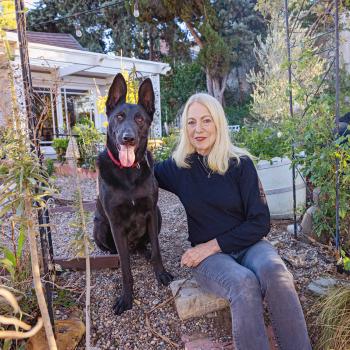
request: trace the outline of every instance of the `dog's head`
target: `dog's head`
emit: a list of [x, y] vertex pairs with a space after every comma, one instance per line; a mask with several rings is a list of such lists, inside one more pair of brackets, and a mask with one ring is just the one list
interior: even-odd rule
[[108, 118], [107, 143], [109, 147], [114, 147], [114, 153], [118, 154], [119, 160], [124, 167], [130, 167], [134, 164], [135, 160], [139, 160], [144, 154], [146, 150], [147, 144], [148, 131], [152, 121], [155, 110], [155, 100], [153, 88], [151, 80], [148, 78], [143, 81], [139, 88], [138, 95], [138, 104], [132, 104], [126, 103], [127, 87], [123, 74], [118, 73], [115, 78], [109, 90], [106, 105], [106, 111]]

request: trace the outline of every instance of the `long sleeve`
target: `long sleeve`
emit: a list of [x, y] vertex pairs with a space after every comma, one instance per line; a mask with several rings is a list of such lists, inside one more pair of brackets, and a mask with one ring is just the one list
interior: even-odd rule
[[255, 243], [267, 235], [270, 230], [270, 215], [265, 196], [254, 165], [251, 159], [244, 157], [241, 158], [239, 177], [239, 186], [244, 210], [245, 220], [239, 225], [221, 234], [216, 238], [222, 252], [227, 253], [237, 252]]
[[171, 157], [166, 160], [155, 164], [154, 171], [155, 176], [158, 182], [159, 187], [163, 189], [171, 192], [175, 194], [177, 194], [177, 181], [178, 179], [176, 174], [177, 172], [177, 167], [175, 162]]

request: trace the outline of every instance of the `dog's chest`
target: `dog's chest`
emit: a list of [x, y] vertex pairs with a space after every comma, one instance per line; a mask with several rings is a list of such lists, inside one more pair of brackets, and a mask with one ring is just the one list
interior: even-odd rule
[[120, 229], [123, 235], [127, 235], [129, 244], [137, 243], [140, 238], [146, 234], [149, 221], [151, 215], [154, 215], [153, 209], [154, 207], [151, 202], [149, 198], [137, 198], [125, 202], [117, 207], [114, 214], [117, 219], [117, 225]]

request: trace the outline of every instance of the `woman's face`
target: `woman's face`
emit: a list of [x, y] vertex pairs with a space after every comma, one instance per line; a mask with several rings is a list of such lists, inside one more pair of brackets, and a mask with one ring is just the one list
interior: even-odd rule
[[188, 109], [188, 113], [186, 129], [191, 145], [195, 148], [196, 152], [202, 155], [208, 155], [210, 152], [215, 142], [217, 133], [216, 127], [214, 123], [213, 119], [208, 109], [203, 105], [197, 102], [193, 102]]

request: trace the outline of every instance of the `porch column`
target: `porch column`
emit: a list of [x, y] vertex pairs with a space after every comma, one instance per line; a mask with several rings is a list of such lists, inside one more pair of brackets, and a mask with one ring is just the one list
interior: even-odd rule
[[21, 127], [26, 130], [27, 130], [28, 126], [28, 123], [26, 114], [27, 114], [25, 105], [24, 86], [23, 81], [21, 64], [19, 63], [12, 62], [10, 63], [11, 67], [13, 76], [13, 81], [16, 95], [16, 99], [19, 117], [19, 118], [21, 122]]
[[150, 135], [151, 138], [158, 138], [162, 137], [162, 133], [161, 114], [161, 110], [160, 89], [160, 79], [159, 74], [154, 74], [149, 76], [152, 82], [155, 96], [155, 111], [151, 128]]
[[107, 117], [104, 112], [100, 114], [98, 113], [97, 104], [97, 99], [101, 96], [99, 95], [104, 96], [108, 94], [108, 91], [107, 86], [102, 85], [98, 85], [98, 89], [97, 91], [95, 87], [93, 90], [94, 94], [95, 108], [95, 126], [100, 132], [104, 132], [107, 130], [106, 129], [103, 125], [104, 122], [107, 121]]

